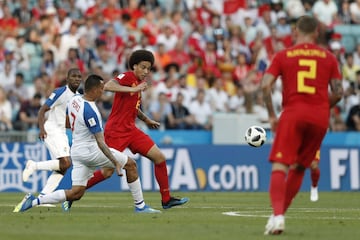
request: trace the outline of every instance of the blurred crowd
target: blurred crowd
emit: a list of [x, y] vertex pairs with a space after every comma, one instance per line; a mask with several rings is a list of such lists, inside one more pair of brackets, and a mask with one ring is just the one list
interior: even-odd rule
[[[267, 114], [259, 87], [261, 78], [273, 55], [280, 50], [292, 46], [294, 42], [294, 24], [297, 18], [306, 14], [316, 16], [321, 23], [319, 44], [333, 52], [339, 60], [339, 66], [342, 70], [346, 95], [342, 102], [332, 111], [330, 131], [360, 131], [360, 105], [359, 98], [360, 68], [360, 43], [351, 51], [346, 51], [342, 43], [342, 35], [333, 31], [336, 25], [360, 24], [360, 0], [349, 1], [319, 0], [136, 0], [1, 0], [0, 8], [0, 131], [37, 129], [37, 112], [41, 105], [54, 89], [65, 84], [68, 68], [78, 67], [84, 76], [90, 73], [98, 74], [108, 80], [127, 70], [127, 60], [132, 51], [141, 48], [151, 50], [155, 56], [155, 65], [148, 80], [149, 88], [143, 94], [142, 110], [152, 118], [162, 123], [164, 129], [212, 129], [212, 119], [214, 114], [221, 113], [256, 114], [261, 122], [267, 123]], [[112, 103], [112, 93], [105, 92], [101, 100], [97, 103], [105, 121], [111, 109]], [[281, 112], [281, 85], [279, 81], [274, 87], [274, 99], [277, 112]]]

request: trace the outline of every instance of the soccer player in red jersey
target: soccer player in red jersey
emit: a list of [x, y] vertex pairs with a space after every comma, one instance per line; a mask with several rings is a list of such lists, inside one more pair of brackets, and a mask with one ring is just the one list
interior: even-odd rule
[[[333, 54], [317, 45], [316, 40], [318, 36], [318, 23], [315, 18], [308, 16], [303, 16], [296, 22], [296, 32], [297, 36], [295, 46], [278, 52], [274, 57], [263, 77], [261, 85], [268, 113], [272, 131], [276, 133], [269, 157], [272, 167], [269, 190], [270, 199], [273, 212], [265, 227], [265, 234], [281, 234], [285, 228], [285, 213], [301, 186], [305, 170], [309, 167], [321, 145], [329, 124], [330, 108], [336, 104], [342, 98], [343, 90], [338, 64]], [[283, 89], [283, 111], [278, 120], [275, 113], [271, 94], [273, 85], [280, 75]], [[327, 91], [330, 85], [331, 92]]]
[[[170, 195], [169, 183], [165, 156], [151, 138], [135, 126], [135, 121], [137, 117], [141, 120], [151, 129], [157, 129], [161, 124], [146, 116], [140, 109], [141, 101], [141, 92], [135, 93], [124, 92], [120, 90], [124, 87], [122, 86], [134, 87], [144, 83], [146, 78], [150, 72], [154, 62], [154, 55], [148, 50], [141, 49], [133, 52], [129, 59], [129, 66], [131, 71], [126, 72], [119, 75], [114, 79], [107, 82], [104, 89], [115, 93], [113, 105], [105, 127], [105, 139], [108, 146], [123, 152], [127, 147], [134, 153], [138, 153], [145, 156], [153, 162], [155, 166], [155, 176], [160, 188], [160, 192], [162, 197], [162, 208], [167, 209], [179, 205], [185, 204], [190, 199], [186, 198], [175, 198]], [[89, 187], [111, 176], [115, 169], [108, 169], [108, 171], [98, 171], [94, 173], [94, 177], [87, 182]]]

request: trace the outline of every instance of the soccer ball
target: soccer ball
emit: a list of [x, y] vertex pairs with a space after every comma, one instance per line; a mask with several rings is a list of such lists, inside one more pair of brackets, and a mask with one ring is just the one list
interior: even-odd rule
[[252, 126], [248, 128], [245, 133], [245, 140], [250, 146], [254, 147], [258, 147], [262, 146], [265, 143], [266, 139], [266, 133], [265, 129], [259, 126]]

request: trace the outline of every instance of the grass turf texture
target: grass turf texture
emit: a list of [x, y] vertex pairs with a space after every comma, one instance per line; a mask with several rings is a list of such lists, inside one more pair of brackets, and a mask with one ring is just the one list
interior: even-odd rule
[[[17, 193], [0, 193], [0, 240], [7, 240], [48, 239], [52, 240], [74, 239], [78, 240], [85, 239], [130, 239], [134, 240], [149, 239], [187, 240], [234, 239], [247, 239], [245, 240], [272, 238], [291, 239], [313, 239], [320, 240], [357, 239], [360, 234], [360, 192], [320, 192], [320, 198], [318, 202], [310, 202], [308, 192], [301, 192], [294, 201], [286, 216], [286, 230], [281, 236], [264, 236], [263, 231], [268, 217], [271, 212], [267, 193], [222, 192], [206, 193], [186, 192], [178, 195], [190, 197], [190, 202], [183, 206], [165, 210], [160, 214], [134, 214], [130, 193], [101, 193], [89, 192], [79, 201], [74, 203], [70, 213], [63, 213], [59, 204], [56, 208], [36, 207], [23, 213], [12, 213], [13, 208], [22, 198], [25, 194]], [[161, 209], [159, 193], [151, 192], [144, 192], [146, 202], [154, 208]]]

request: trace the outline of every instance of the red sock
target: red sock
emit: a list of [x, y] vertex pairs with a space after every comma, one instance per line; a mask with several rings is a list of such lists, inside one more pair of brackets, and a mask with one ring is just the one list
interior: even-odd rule
[[285, 172], [278, 170], [274, 170], [276, 171], [272, 171], [270, 181], [270, 187], [269, 191], [270, 195], [271, 205], [273, 209], [273, 213], [275, 216], [278, 215], [283, 215], [284, 213], [284, 206], [286, 181], [285, 180], [286, 176]]
[[168, 176], [167, 171], [166, 161], [163, 162], [158, 164], [155, 164], [155, 176], [160, 188], [160, 192], [162, 197], [162, 202], [166, 202], [170, 200], [170, 193]]
[[104, 180], [105, 180], [105, 178], [102, 173], [101, 170], [96, 170], [93, 175], [93, 177], [88, 180], [87, 184], [86, 189], [90, 188], [96, 184]]
[[320, 176], [320, 169], [318, 168], [314, 169], [311, 169], [311, 176], [312, 186], [315, 187], [319, 184], [318, 183]]
[[303, 179], [305, 171], [301, 171], [294, 169], [290, 169], [288, 173], [288, 175], [286, 183], [286, 193], [284, 205], [284, 211], [286, 212], [292, 201], [293, 200], [300, 189]]

